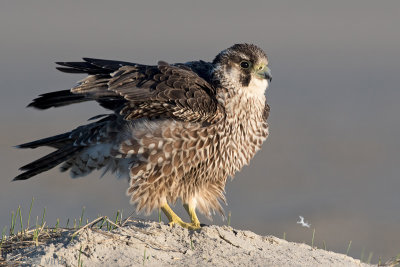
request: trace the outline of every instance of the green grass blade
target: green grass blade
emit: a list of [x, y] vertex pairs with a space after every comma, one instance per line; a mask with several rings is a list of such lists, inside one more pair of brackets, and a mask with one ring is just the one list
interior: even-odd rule
[[14, 215], [14, 211], [12, 211], [11, 216], [12, 214], [11, 219], [10, 234], [10, 235], [14, 235], [14, 228], [15, 224]]
[[27, 225], [27, 229], [29, 230], [30, 222], [31, 213], [34, 201], [34, 197], [32, 197], [32, 200], [30, 206], [28, 217]]
[[[115, 224], [118, 224], [119, 214], [120, 216], [120, 212], [118, 209], [115, 217]], [[115, 226], [112, 228], [115, 229]]]
[[370, 252], [368, 258], [366, 262], [368, 264], [370, 264], [371, 261], [373, 256], [373, 252]]
[[2, 246], [4, 241], [6, 238], [5, 232], [6, 232], [7, 227], [6, 225], [3, 229], [2, 234], [0, 246], [0, 250]]
[[83, 266], [83, 262], [81, 260], [82, 249], [82, 245], [81, 245], [79, 250], [78, 261], [78, 267], [79, 267]]
[[46, 207], [44, 207], [44, 209], [41, 223], [41, 227], [43, 227], [45, 220], [46, 211]]
[[350, 241], [347, 248], [346, 254], [347, 256], [349, 252], [351, 247], [352, 241], [351, 239]]
[[[36, 222], [36, 228], [33, 235], [33, 241], [34, 241], [36, 246], [40, 245], [38, 243], [39, 227], [40, 227]], [[37, 220], [38, 222], [38, 218], [37, 216]]]
[[59, 218], [57, 218], [57, 221], [55, 227], [55, 231], [53, 232], [56, 232], [59, 226], [59, 221], [60, 223]]
[[21, 211], [21, 207], [19, 205], [18, 210], [20, 220], [21, 232], [21, 236], [22, 236], [24, 231], [22, 217]]
[[315, 227], [313, 230], [312, 240], [311, 247], [314, 248], [314, 244], [315, 232]]
[[103, 220], [102, 220], [100, 225], [99, 228], [100, 229], [102, 229], [103, 226], [106, 220], [105, 221], [106, 218], [107, 217], [103, 218]]
[[80, 228], [82, 224], [84, 214], [85, 208], [83, 205], [82, 209], [81, 218], [80, 216], [79, 224], [78, 228]]
[[360, 258], [361, 262], [363, 262], [365, 250], [365, 247], [362, 248], [364, 249], [362, 249]]

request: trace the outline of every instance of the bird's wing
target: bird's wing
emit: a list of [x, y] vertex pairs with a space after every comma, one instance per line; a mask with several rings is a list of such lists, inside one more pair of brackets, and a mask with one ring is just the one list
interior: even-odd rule
[[185, 66], [176, 66], [170, 65], [164, 62], [159, 62], [158, 66], [126, 66], [122, 67], [112, 74], [112, 78], [108, 81], [108, 90], [116, 93], [124, 97], [127, 101], [121, 111], [127, 120], [129, 120], [145, 117], [151, 118], [158, 117], [169, 117], [179, 120], [195, 122], [212, 122], [222, 116], [223, 110], [216, 99], [215, 94], [215, 88], [208, 82], [199, 76], [189, 68]]
[[85, 73], [90, 74], [70, 90], [66, 90], [44, 94], [34, 100], [29, 106], [44, 109], [93, 100], [98, 102], [104, 107], [121, 114], [128, 120], [132, 120], [144, 117], [151, 118], [157, 118], [164, 117], [193, 122], [204, 122], [213, 123], [224, 115], [224, 109], [215, 98], [216, 91], [209, 81], [209, 76], [205, 76], [203, 72], [198, 73], [199, 65], [204, 64], [204, 68], [209, 68], [210, 64], [202, 61], [198, 61], [194, 69], [190, 67], [193, 63], [187, 65], [183, 64], [170, 65], [164, 62], [160, 62], [155, 66], [142, 65], [128, 62], [104, 60], [100, 59], [84, 58], [85, 62], [57, 62], [63, 67], [57, 67], [60, 71], [71, 73]]

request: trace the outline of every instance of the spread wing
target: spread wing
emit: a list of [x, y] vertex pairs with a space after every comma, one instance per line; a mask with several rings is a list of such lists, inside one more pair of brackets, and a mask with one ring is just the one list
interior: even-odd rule
[[[141, 118], [161, 118], [165, 117], [179, 120], [195, 122], [206, 122], [211, 123], [223, 116], [224, 112], [223, 108], [215, 98], [216, 90], [207, 80], [201, 77], [185, 64], [170, 65], [164, 62], [159, 62], [157, 66], [150, 66], [118, 61], [114, 61], [84, 58], [85, 62], [60, 62], [59, 70], [70, 73], [89, 73], [88, 77], [79, 82], [77, 86], [72, 89], [45, 94], [34, 100], [29, 106], [37, 107], [42, 109], [66, 105], [73, 103], [91, 100], [97, 101], [104, 107], [120, 113], [125, 119], [130, 120]], [[210, 64], [205, 62], [199, 62], [203, 64]]]

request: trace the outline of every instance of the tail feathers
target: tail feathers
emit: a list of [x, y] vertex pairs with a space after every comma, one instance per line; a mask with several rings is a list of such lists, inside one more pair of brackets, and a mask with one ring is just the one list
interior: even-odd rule
[[88, 98], [84, 95], [77, 94], [73, 94], [70, 90], [62, 90], [60, 91], [52, 92], [43, 94], [41, 95], [37, 98], [32, 101], [28, 106], [29, 107], [33, 107], [39, 109], [47, 109], [53, 107], [59, 107], [68, 105], [92, 100], [91, 98]]
[[68, 133], [65, 133], [50, 137], [41, 139], [34, 141], [18, 145], [17, 148], [35, 148], [43, 146], [47, 146], [56, 148], [60, 148], [65, 146], [67, 144], [72, 142], [70, 138], [71, 132], [66, 132]]
[[26, 172], [19, 175], [13, 179], [13, 181], [20, 180], [25, 180], [30, 178], [40, 173], [44, 172], [53, 168], [59, 164], [71, 158], [77, 154], [77, 153], [83, 149], [82, 147], [76, 147], [71, 145], [64, 147], [28, 164], [19, 169]]

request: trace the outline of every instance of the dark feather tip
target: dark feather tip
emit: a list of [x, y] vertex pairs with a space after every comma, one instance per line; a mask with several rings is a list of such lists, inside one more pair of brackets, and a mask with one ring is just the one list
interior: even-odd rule
[[23, 174], [19, 175], [12, 179], [11, 182], [25, 180], [28, 178], [25, 178], [21, 175], [24, 175]]
[[38, 109], [42, 109], [40, 107], [36, 106], [36, 103], [34, 102], [29, 103], [26, 107], [27, 108], [31, 108], [32, 107]]

